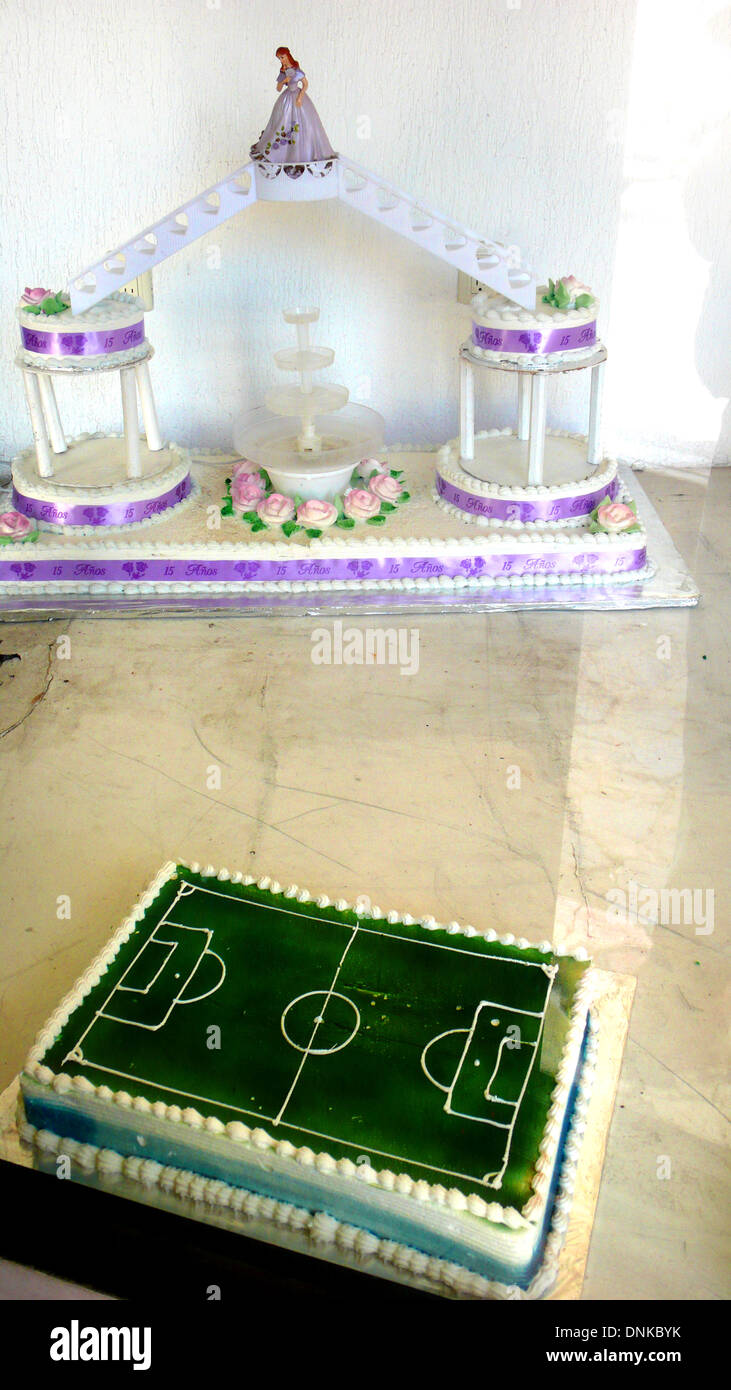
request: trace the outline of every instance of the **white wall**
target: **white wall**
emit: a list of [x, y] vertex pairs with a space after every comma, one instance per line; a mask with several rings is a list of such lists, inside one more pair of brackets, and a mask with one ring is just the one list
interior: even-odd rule
[[[3, 372], [0, 381], [0, 458], [30, 441], [19, 372], [12, 365], [18, 341], [13, 309], [25, 283], [58, 287], [102, 253], [243, 163], [274, 102], [275, 47], [286, 42], [309, 74], [311, 93], [335, 147], [467, 225], [522, 247], [542, 275], [575, 272], [602, 298], [601, 326], [611, 353], [605, 443], [627, 457], [689, 462], [728, 457], [728, 437], [718, 443], [729, 384], [728, 322], [718, 301], [729, 274], [720, 257], [724, 210], [718, 160], [723, 127], [718, 85], [730, 52], [720, 0], [354, 0], [293, 0], [276, 18], [269, 0], [2, 0], [3, 33], [0, 53], [3, 207], [0, 223], [0, 326]], [[257, 403], [276, 373], [269, 352], [288, 338], [278, 310], [294, 299], [321, 303], [320, 339], [337, 349], [333, 376], [384, 413], [389, 441], [441, 442], [457, 430], [457, 348], [465, 333], [465, 310], [457, 306], [455, 272], [337, 203], [301, 207], [258, 205], [155, 270], [156, 307], [147, 328], [156, 349], [153, 374], [164, 433], [184, 443], [228, 445], [235, 414]], [[59, 397], [67, 430], [120, 427], [119, 402], [109, 381], [61, 383]], [[579, 428], [585, 423], [586, 378], [573, 377], [551, 387], [549, 411], [555, 426]], [[513, 386], [491, 374], [479, 389], [479, 425], [510, 423]]]

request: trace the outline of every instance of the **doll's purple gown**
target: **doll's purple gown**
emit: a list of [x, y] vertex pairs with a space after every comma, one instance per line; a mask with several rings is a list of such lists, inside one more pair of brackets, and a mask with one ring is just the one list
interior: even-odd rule
[[[302, 165], [312, 162], [333, 159], [335, 155], [313, 103], [305, 92], [300, 107], [295, 104], [300, 91], [299, 83], [305, 76], [300, 68], [292, 68], [286, 75], [286, 85], [277, 99], [268, 123], [250, 152], [251, 160], [275, 164]], [[277, 83], [283, 79], [280, 71]]]

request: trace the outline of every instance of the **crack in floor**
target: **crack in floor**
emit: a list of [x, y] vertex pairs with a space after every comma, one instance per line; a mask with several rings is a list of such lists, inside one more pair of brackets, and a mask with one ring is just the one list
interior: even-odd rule
[[56, 646], [55, 638], [48, 644], [48, 656], [43, 687], [41, 691], [31, 699], [29, 707], [25, 714], [0, 732], [0, 738], [4, 738], [22, 725], [41, 704], [47, 694], [53, 679], [51, 668]]

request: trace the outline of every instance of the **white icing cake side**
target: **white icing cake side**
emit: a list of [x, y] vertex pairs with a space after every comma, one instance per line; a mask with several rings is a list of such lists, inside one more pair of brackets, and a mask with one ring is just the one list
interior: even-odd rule
[[214, 1210], [238, 1217], [243, 1230], [257, 1222], [305, 1236], [314, 1248], [332, 1246], [351, 1263], [376, 1274], [393, 1269], [415, 1285], [467, 1299], [529, 1300], [543, 1298], [556, 1280], [559, 1259], [569, 1222], [579, 1158], [595, 1074], [598, 1041], [595, 1023], [591, 1025], [571, 1127], [565, 1146], [560, 1180], [542, 1263], [527, 1289], [499, 1283], [456, 1264], [397, 1242], [381, 1239], [362, 1227], [336, 1220], [323, 1212], [314, 1212], [197, 1174], [140, 1157], [125, 1157], [112, 1150], [80, 1142], [29, 1125], [19, 1100], [18, 1132], [25, 1143], [34, 1145], [42, 1155], [65, 1155], [83, 1172], [97, 1171], [102, 1178], [122, 1177], [149, 1190], [155, 1188], [192, 1208], [201, 1202]]

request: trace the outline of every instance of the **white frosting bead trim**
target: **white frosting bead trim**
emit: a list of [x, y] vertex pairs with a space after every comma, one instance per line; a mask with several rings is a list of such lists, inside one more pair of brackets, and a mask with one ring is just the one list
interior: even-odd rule
[[[563, 499], [574, 499], [610, 485], [616, 476], [618, 466], [616, 460], [606, 459], [595, 469], [588, 473], [585, 478], [563, 484], [510, 486], [483, 480], [467, 472], [460, 464], [460, 441], [454, 438], [437, 451], [437, 471], [444, 479], [478, 496], [519, 501], [534, 501], [538, 498]], [[493, 428], [476, 433], [475, 440], [509, 436], [516, 437], [516, 432], [508, 428], [502, 429]], [[546, 431], [548, 437], [573, 439], [581, 443], [587, 443], [587, 437], [580, 433], [550, 429]], [[532, 523], [501, 522], [501, 530], [512, 526], [524, 529], [531, 527], [542, 527], [552, 530], [561, 523], [536, 522]]]
[[[322, 1212], [311, 1212], [182, 1169], [169, 1168], [150, 1160], [127, 1156], [38, 1129], [27, 1122], [19, 1102], [18, 1128], [21, 1139], [47, 1156], [64, 1155], [87, 1172], [95, 1169], [104, 1177], [124, 1178], [148, 1188], [158, 1187], [184, 1201], [201, 1202], [218, 1211], [230, 1211], [246, 1222], [265, 1221], [306, 1236], [313, 1244], [330, 1245], [355, 1262], [396, 1268], [410, 1280], [430, 1285], [436, 1291], [471, 1299], [528, 1300], [543, 1298], [554, 1284], [570, 1217], [582, 1137], [595, 1074], [598, 1045], [597, 1023], [591, 1022], [575, 1105], [575, 1118], [566, 1141], [554, 1211], [541, 1265], [527, 1289], [491, 1281], [457, 1264], [377, 1236], [361, 1228], [338, 1221]], [[502, 1208], [492, 1203], [486, 1217], [494, 1223], [503, 1220]], [[466, 1207], [470, 1215], [482, 1215], [467, 1198]], [[421, 1183], [418, 1198], [424, 1200]]]

